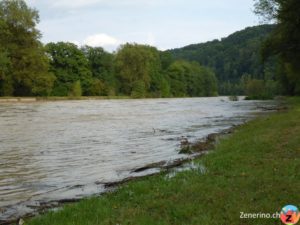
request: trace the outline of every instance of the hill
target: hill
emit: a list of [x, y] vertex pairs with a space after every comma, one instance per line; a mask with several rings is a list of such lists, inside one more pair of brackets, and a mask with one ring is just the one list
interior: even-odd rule
[[201, 65], [211, 67], [215, 72], [220, 84], [225, 82], [236, 83], [239, 81], [243, 74], [250, 74], [252, 78], [264, 79], [264, 66], [261, 60], [260, 53], [261, 45], [262, 43], [275, 27], [274, 25], [261, 25], [259, 26], [249, 27], [243, 30], [234, 33], [225, 38], [204, 43], [188, 45], [188, 46], [181, 48], [168, 50], [167, 52], [171, 54], [175, 60], [180, 60], [180, 59], [199, 62]]

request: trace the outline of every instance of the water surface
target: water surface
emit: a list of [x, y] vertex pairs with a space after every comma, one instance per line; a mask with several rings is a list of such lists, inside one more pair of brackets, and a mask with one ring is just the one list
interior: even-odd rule
[[225, 97], [216, 98], [162, 99], [136, 100], [101, 100], [44, 102], [9, 104], [0, 104], [0, 220], [16, 217], [33, 210], [42, 203], [67, 198], [79, 198], [96, 193], [100, 193], [105, 189], [101, 183], [121, 180], [130, 176], [135, 176], [131, 171], [147, 164], [164, 160], [170, 161], [187, 156], [179, 155], [178, 152], [181, 136], [187, 137], [191, 142], [204, 137], [211, 133], [218, 132], [251, 119], [259, 113], [259, 105], [274, 104], [270, 102], [248, 101], [231, 102]]

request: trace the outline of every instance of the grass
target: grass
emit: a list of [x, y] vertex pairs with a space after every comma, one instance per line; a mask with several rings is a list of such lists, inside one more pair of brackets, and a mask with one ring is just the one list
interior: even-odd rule
[[100, 197], [93, 197], [74, 204], [66, 205], [63, 210], [36, 217], [25, 223], [31, 225], [92, 225], [105, 224], [109, 225], [124, 224], [148, 225], [155, 224], [161, 225], [166, 224], [182, 225], [186, 224], [209, 225], [239, 225], [256, 224], [260, 225], [269, 224], [282, 224], [280, 219], [240, 219], [240, 212], [251, 213], [271, 213], [280, 212], [281, 208], [289, 203], [300, 207], [300, 98], [289, 98], [290, 108], [288, 112], [282, 112], [259, 118], [240, 127], [229, 138], [223, 139], [212, 153], [194, 162], [206, 167], [206, 172], [204, 173], [197, 169], [178, 173], [174, 178], [167, 178], [165, 173], [137, 181], [133, 181], [121, 186], [116, 192], [106, 194]]

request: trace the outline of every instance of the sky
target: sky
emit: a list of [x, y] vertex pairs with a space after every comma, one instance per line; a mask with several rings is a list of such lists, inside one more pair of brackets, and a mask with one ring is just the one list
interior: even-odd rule
[[71, 42], [80, 45], [89, 45], [94, 47], [99, 46], [109, 51], [113, 51], [117, 49], [119, 45], [129, 42], [156, 46], [158, 49], [163, 50], [182, 47], [191, 44], [204, 42], [225, 37], [234, 32], [249, 26], [258, 25], [258, 19], [253, 12], [253, 0], [57, 0], [25, 0], [29, 6], [38, 10], [40, 15], [40, 21], [38, 28], [43, 35], [42, 40], [43, 43], [63, 41]]

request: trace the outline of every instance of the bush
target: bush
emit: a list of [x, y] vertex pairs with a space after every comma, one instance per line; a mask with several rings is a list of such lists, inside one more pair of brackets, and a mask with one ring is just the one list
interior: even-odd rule
[[[246, 96], [247, 94], [246, 100], [262, 100], [273, 99], [275, 94], [274, 91], [274, 87], [269, 88], [269, 83], [264, 81], [264, 80], [253, 79], [248, 81], [247, 80], [246, 89]], [[273, 87], [273, 84], [272, 85]]]
[[146, 86], [144, 82], [140, 80], [141, 81], [138, 81], [134, 82], [132, 91], [131, 93], [131, 97], [136, 98], [144, 98], [146, 95]]
[[73, 85], [71, 90], [69, 94], [69, 96], [74, 97], [81, 97], [82, 95], [82, 90], [80, 81], [76, 81]]
[[235, 95], [230, 96], [228, 97], [230, 101], [239, 101], [239, 97]]

